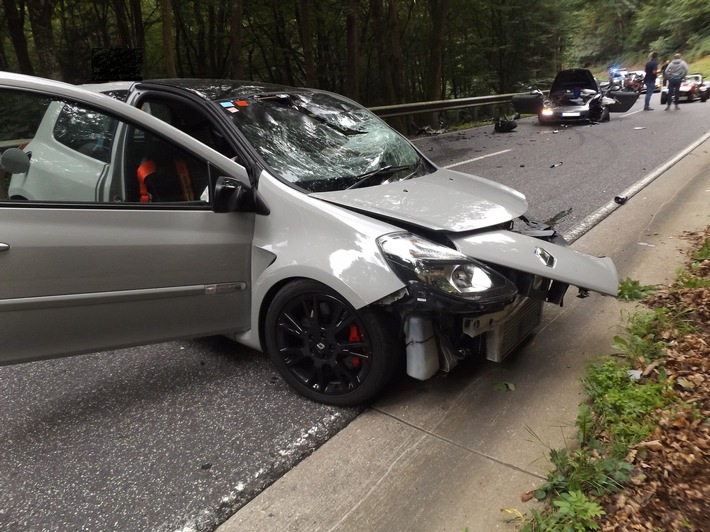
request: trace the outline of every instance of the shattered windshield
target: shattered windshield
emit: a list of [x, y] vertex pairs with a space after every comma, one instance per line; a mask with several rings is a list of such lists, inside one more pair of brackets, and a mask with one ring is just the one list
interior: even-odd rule
[[414, 177], [426, 171], [419, 155], [410, 143], [368, 110], [346, 99], [330, 93], [293, 91], [286, 93], [259, 94], [244, 98], [225, 100], [218, 102], [267, 163], [282, 177], [292, 183], [311, 192], [329, 191], [375, 185]]

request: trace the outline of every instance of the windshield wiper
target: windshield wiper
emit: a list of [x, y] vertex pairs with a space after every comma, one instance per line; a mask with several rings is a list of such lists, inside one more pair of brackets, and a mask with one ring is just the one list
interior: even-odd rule
[[357, 180], [354, 184], [346, 188], [348, 190], [362, 187], [366, 183], [376, 176], [389, 175], [412, 167], [414, 165], [405, 165], [397, 166], [387, 165], [370, 172], [356, 176]]

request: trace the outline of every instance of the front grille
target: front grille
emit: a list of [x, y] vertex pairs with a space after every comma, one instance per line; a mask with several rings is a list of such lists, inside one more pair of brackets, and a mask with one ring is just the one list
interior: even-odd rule
[[543, 300], [528, 298], [504, 321], [496, 326], [494, 330], [487, 334], [487, 358], [496, 362], [500, 362], [516, 348], [541, 322]]

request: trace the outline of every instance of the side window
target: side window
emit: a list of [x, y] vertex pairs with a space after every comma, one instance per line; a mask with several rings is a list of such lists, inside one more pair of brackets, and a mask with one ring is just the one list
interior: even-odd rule
[[0, 89], [0, 152], [10, 148], [20, 148], [30, 160], [27, 172], [10, 174], [0, 168], [0, 201], [20, 201], [123, 204], [178, 203], [203, 206], [209, 203], [209, 166], [174, 143], [106, 113], [80, 103], [42, 97], [32, 93]]
[[110, 148], [117, 124], [117, 120], [97, 112], [76, 105], [64, 104], [61, 109], [53, 128], [53, 137], [60, 143], [74, 150], [101, 161], [108, 163], [110, 159]]
[[151, 96], [144, 99], [140, 107], [144, 111], [172, 125], [225, 156], [239, 162], [236, 152], [230, 145], [223, 133], [207, 116], [204, 111], [186, 102], [178, 102], [174, 100]]
[[117, 201], [135, 203], [195, 202], [205, 204], [209, 202], [209, 166], [166, 139], [137, 128], [127, 127], [126, 132], [124, 166], [126, 170], [122, 190], [117, 191]]
[[[23, 148], [31, 141], [51, 102], [48, 98], [35, 97], [28, 100], [24, 94], [13, 91], [0, 90], [0, 154], [10, 148]], [[8, 193], [12, 175], [0, 166], [0, 200], [8, 199]]]

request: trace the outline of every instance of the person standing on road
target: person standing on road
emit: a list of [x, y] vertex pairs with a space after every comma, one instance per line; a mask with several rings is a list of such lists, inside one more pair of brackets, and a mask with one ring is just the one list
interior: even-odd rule
[[655, 87], [656, 80], [658, 72], [658, 52], [654, 51], [651, 56], [651, 58], [647, 63], [645, 67], [645, 74], [644, 81], [646, 88], [646, 93], [644, 107], [644, 111], [649, 111], [654, 110], [650, 107], [650, 103]]
[[663, 59], [661, 67], [662, 83], [663, 86], [666, 86], [667, 82], [665, 75], [665, 71], [669, 63], [668, 59]]
[[668, 95], [667, 104], [665, 110], [670, 110], [671, 101], [673, 98], [675, 105], [675, 109], [679, 110], [680, 91], [679, 91], [683, 78], [688, 74], [688, 65], [682, 58], [681, 53], [676, 53], [673, 61], [671, 61], [665, 71], [665, 76], [668, 81]]

